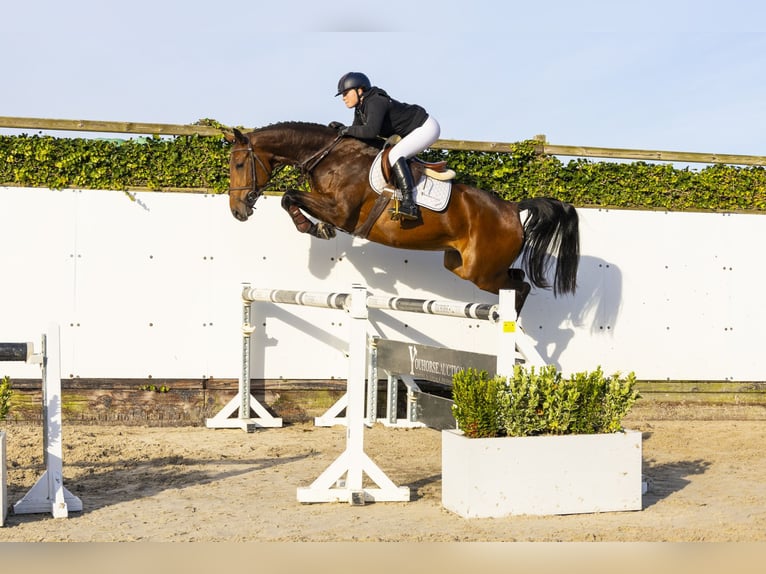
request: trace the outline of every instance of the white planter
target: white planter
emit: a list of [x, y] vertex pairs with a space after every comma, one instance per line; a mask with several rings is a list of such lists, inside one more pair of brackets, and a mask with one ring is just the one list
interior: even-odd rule
[[464, 517], [501, 517], [511, 515], [551, 515], [616, 511], [640, 510], [642, 506], [642, 464], [641, 433], [637, 431], [603, 434], [469, 439], [458, 430], [443, 430], [442, 435], [442, 503], [444, 507]]

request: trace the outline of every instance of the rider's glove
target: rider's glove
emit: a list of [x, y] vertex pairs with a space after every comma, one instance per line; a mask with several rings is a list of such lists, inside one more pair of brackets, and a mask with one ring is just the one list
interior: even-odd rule
[[348, 127], [341, 123], [336, 121], [333, 121], [328, 124], [331, 128], [335, 129], [338, 131], [339, 135], [343, 136], [347, 134], [348, 130]]

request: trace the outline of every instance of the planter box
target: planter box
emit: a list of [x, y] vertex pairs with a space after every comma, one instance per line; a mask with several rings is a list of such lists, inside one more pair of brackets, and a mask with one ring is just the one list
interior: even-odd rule
[[464, 517], [501, 517], [511, 515], [550, 515], [637, 510], [642, 508], [642, 464], [641, 433], [637, 431], [605, 434], [468, 439], [458, 430], [442, 430], [442, 503], [444, 507]]

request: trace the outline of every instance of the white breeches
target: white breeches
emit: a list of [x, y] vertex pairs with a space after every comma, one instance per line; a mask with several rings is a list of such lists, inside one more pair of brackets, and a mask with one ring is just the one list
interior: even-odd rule
[[440, 133], [440, 127], [437, 121], [429, 115], [424, 124], [416, 129], [391, 148], [389, 159], [391, 165], [395, 164], [398, 159], [403, 157], [408, 159], [413, 157], [429, 147], [438, 140]]

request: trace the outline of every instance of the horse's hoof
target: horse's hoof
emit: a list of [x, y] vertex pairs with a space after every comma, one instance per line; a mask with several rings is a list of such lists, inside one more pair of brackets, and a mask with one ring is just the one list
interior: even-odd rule
[[310, 234], [320, 239], [330, 240], [336, 236], [336, 231], [334, 227], [326, 223], [322, 222], [318, 222], [311, 227]]

